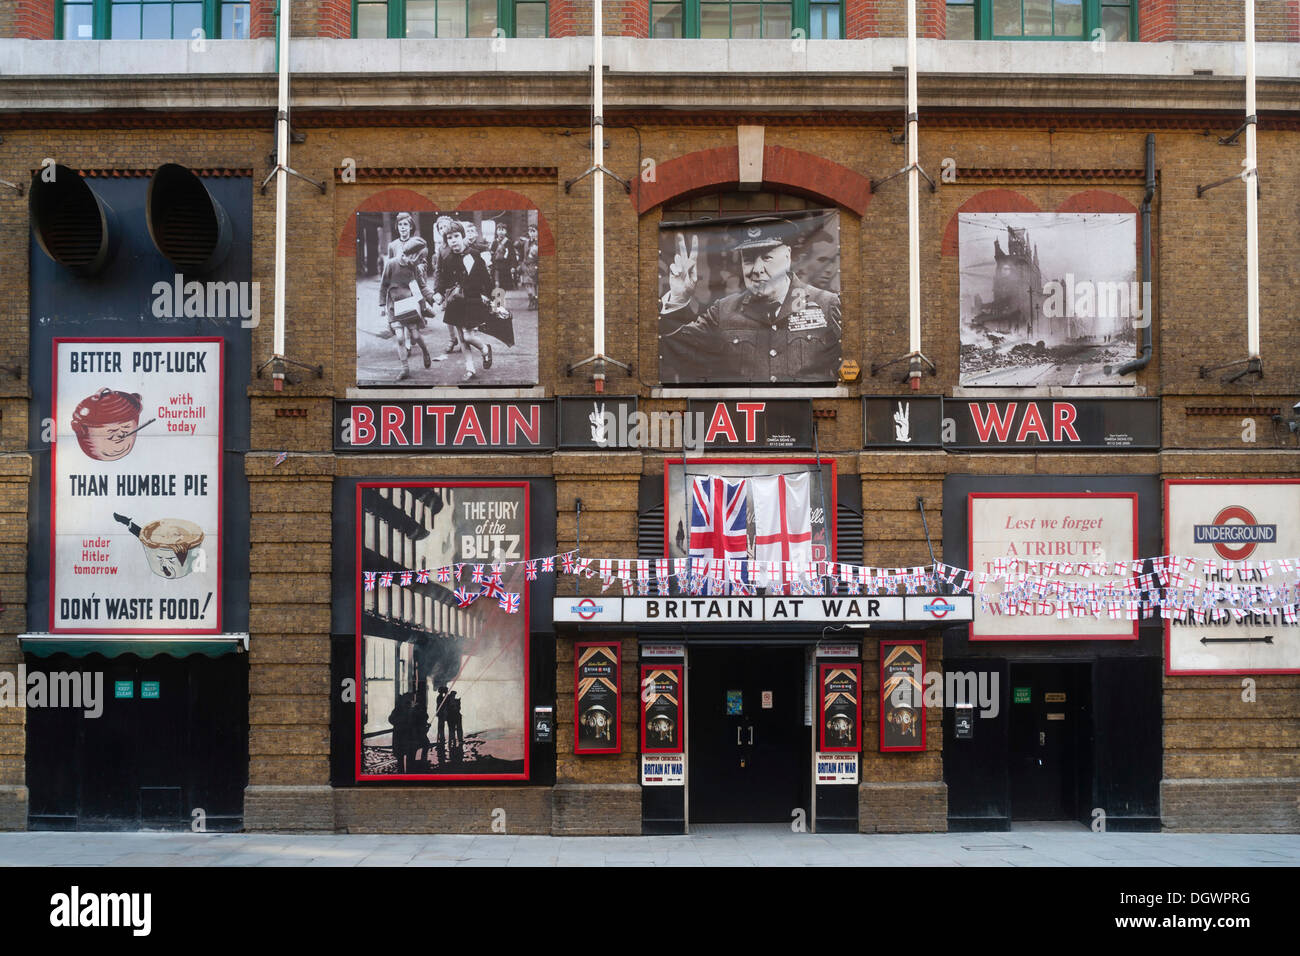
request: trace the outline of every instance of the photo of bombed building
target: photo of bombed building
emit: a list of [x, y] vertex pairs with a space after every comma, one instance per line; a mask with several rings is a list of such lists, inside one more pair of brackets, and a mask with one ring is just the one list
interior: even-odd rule
[[[906, 0], [754, 4], [604, 0], [598, 110], [590, 1], [290, 0], [279, 58], [272, 1], [15, 0], [0, 7], [0, 828], [321, 832], [678, 834], [706, 824], [803, 822], [811, 832], [999, 831], [1031, 821], [1120, 830], [1300, 832], [1300, 356], [1296, 352], [1300, 14], [1291, 0], [1259, 2], [1254, 9], [1254, 102], [1247, 104], [1245, 0], [917, 1], [917, 122], [908, 124]], [[23, 669], [105, 692], [78, 706], [7, 706], [5, 676]]]

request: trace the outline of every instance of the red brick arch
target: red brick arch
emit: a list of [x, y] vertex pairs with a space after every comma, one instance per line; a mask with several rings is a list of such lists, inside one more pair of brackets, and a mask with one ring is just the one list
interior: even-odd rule
[[1042, 211], [1039, 206], [1020, 193], [1013, 190], [1003, 189], [991, 189], [976, 194], [962, 204], [950, 218], [945, 229], [941, 247], [941, 256], [953, 256], [959, 253], [958, 234], [958, 217], [960, 213], [1007, 212], [1021, 212], [1030, 213]]
[[[413, 190], [402, 188], [391, 188], [375, 193], [357, 206], [344, 225], [336, 250], [336, 256], [352, 258], [356, 255], [355, 214], [364, 211], [396, 212], [400, 211], [421, 212], [444, 211], [448, 208]], [[473, 194], [455, 207], [457, 211], [476, 210], [537, 209], [536, 205], [521, 193], [503, 189], [489, 189]], [[538, 211], [539, 255], [552, 255], [555, 249], [554, 235], [543, 215]]]
[[[864, 215], [871, 199], [870, 180], [849, 168], [804, 151], [778, 146], [765, 146], [763, 162], [763, 187], [788, 187], [823, 197], [860, 215]], [[639, 216], [658, 205], [689, 193], [734, 186], [739, 180], [738, 147], [721, 147], [698, 151], [657, 164], [654, 182], [644, 182], [637, 176], [631, 198]]]

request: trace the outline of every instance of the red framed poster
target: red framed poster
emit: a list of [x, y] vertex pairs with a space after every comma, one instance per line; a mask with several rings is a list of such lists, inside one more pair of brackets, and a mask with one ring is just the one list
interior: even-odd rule
[[[1300, 555], [1300, 479], [1173, 479], [1164, 481], [1164, 554], [1195, 559], [1196, 569], [1186, 572], [1188, 580], [1197, 579], [1209, 586], [1271, 585], [1279, 591], [1300, 581], [1298, 573], [1261, 577], [1260, 562], [1292, 561]], [[1218, 621], [1164, 621], [1165, 674], [1175, 675], [1300, 674], [1300, 624], [1288, 620], [1283, 606], [1274, 614], [1246, 614], [1240, 621], [1229, 611]], [[1219, 570], [1204, 574], [1206, 561], [1212, 561]], [[1230, 561], [1235, 570], [1223, 570]]]
[[828, 753], [839, 752], [859, 752], [862, 748], [861, 726], [862, 722], [861, 665], [857, 663], [820, 663], [819, 668], [820, 706], [819, 727], [819, 751]]
[[224, 340], [218, 337], [173, 338], [54, 338], [52, 405], [57, 440], [51, 446], [50, 542], [50, 629], [51, 633], [210, 634], [222, 632], [222, 449], [224, 445]]
[[[1058, 569], [1044, 575], [1054, 580], [1100, 586], [1125, 583], [1132, 574], [1126, 565], [1138, 556], [1137, 493], [1071, 493], [971, 493], [968, 498], [968, 558], [972, 573], [992, 573], [997, 560], [1056, 564]], [[1137, 640], [1138, 620], [1080, 615], [1058, 617], [1058, 601], [1053, 598], [1028, 602], [1024, 608], [1013, 606], [1014, 613], [998, 613], [995, 599], [1005, 582], [996, 582], [986, 588], [990, 608], [977, 598], [969, 631], [970, 641]], [[1076, 573], [1075, 564], [1111, 564], [1124, 561], [1126, 567], [1122, 575]]]
[[364, 482], [357, 485], [356, 673], [357, 679], [355, 778], [359, 781], [528, 780], [530, 771], [529, 590], [523, 562], [529, 553], [529, 487], [527, 482]]
[[574, 753], [579, 754], [608, 754], [621, 752], [621, 644], [617, 641], [575, 643], [574, 652]]
[[[753, 489], [755, 480], [772, 479], [782, 475], [795, 476], [806, 474], [810, 476], [806, 493], [809, 513], [807, 517], [811, 541], [811, 561], [834, 560], [837, 505], [837, 473], [835, 460], [822, 459], [820, 472], [816, 458], [692, 458], [685, 462], [679, 458], [664, 460], [664, 557], [686, 558], [690, 556], [691, 515], [689, 506], [690, 478], [712, 474], [737, 482], [749, 482], [748, 509], [752, 514], [754, 508]], [[750, 521], [753, 532], [747, 539], [748, 553], [757, 554], [759, 529]], [[793, 498], [798, 492], [792, 488], [787, 491]]]
[[640, 669], [641, 729], [641, 753], [682, 753], [684, 749], [682, 731], [683, 695], [682, 691], [683, 669], [681, 665], [642, 664]]
[[881, 684], [879, 716], [881, 752], [898, 752], [921, 751], [926, 750], [926, 715], [923, 696], [926, 653], [926, 646], [923, 640], [880, 641], [880, 656]]

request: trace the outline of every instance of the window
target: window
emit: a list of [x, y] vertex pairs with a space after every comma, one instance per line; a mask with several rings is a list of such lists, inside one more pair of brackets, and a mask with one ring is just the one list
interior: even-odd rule
[[807, 39], [840, 39], [843, 35], [842, 4], [837, 0], [723, 0], [650, 0], [651, 36], [655, 38], [767, 39], [792, 37], [799, 29]]
[[946, 35], [948, 39], [1014, 39], [1077, 40], [1094, 39], [1099, 29], [1107, 40], [1128, 41], [1137, 37], [1136, 0], [947, 0], [947, 22]]
[[359, 38], [453, 38], [505, 36], [519, 38], [545, 38], [548, 34], [548, 5], [546, 0], [353, 0], [353, 36]]
[[249, 35], [251, 8], [250, 0], [59, 0], [57, 23], [58, 37], [65, 39], [188, 39], [196, 36], [195, 30], [203, 30], [201, 35], [210, 38], [247, 39]]

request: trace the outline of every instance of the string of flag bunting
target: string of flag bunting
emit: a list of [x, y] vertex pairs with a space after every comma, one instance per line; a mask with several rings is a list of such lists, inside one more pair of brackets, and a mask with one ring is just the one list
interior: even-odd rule
[[827, 561], [774, 561], [703, 557], [640, 559], [585, 558], [574, 550], [550, 556], [491, 563], [456, 563], [436, 568], [361, 571], [364, 591], [435, 583], [447, 586], [461, 609], [484, 597], [495, 601], [504, 613], [519, 613], [521, 593], [507, 589], [505, 579], [512, 569], [522, 565], [524, 582], [537, 581], [539, 574], [560, 574], [599, 579], [605, 591], [618, 585], [625, 595], [669, 595], [676, 581], [679, 594], [749, 596], [763, 589], [770, 595], [973, 593], [985, 613], [1054, 615], [1058, 618], [1087, 617], [1137, 620], [1155, 617], [1198, 624], [1265, 615], [1294, 625], [1300, 612], [1300, 558], [1254, 561], [1231, 561], [1170, 555], [1111, 562], [1034, 561], [1001, 557], [977, 572], [938, 562], [921, 566], [886, 568]]

